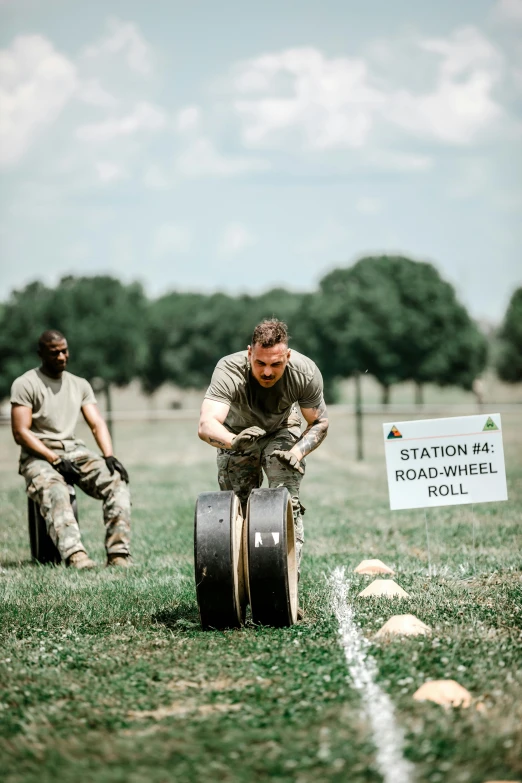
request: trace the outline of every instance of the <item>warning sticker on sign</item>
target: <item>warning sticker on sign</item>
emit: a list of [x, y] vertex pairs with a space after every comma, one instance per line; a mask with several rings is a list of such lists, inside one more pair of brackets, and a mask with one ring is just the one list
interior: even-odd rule
[[383, 424], [388, 482], [391, 510], [507, 500], [507, 491], [500, 414], [484, 415]]

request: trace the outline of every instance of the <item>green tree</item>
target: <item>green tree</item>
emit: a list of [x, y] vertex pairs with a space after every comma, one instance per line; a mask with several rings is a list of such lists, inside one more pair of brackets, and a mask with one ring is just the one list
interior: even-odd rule
[[368, 372], [378, 380], [383, 390], [383, 402], [388, 403], [391, 385], [401, 381], [412, 380], [419, 384], [430, 381], [441, 385], [454, 384], [470, 388], [474, 378], [483, 368], [486, 356], [486, 343], [464, 308], [458, 301], [451, 285], [443, 280], [433, 265], [401, 257], [365, 257], [349, 268], [335, 269], [320, 281], [320, 298], [316, 304], [322, 331], [330, 344], [331, 360], [329, 372], [340, 377], [348, 377], [355, 372]]
[[514, 292], [509, 303], [499, 335], [500, 343], [500, 349], [497, 367], [499, 377], [503, 380], [510, 383], [517, 383], [522, 382], [522, 286]]
[[290, 341], [290, 347], [304, 353], [307, 342], [307, 332], [304, 313], [306, 298], [305, 294], [293, 292], [283, 288], [275, 288], [256, 296], [246, 296], [240, 297], [240, 304], [242, 313], [240, 333], [243, 341], [240, 350], [250, 344], [252, 332], [257, 324], [266, 319], [276, 318], [286, 323], [289, 329]]
[[71, 355], [70, 370], [89, 379], [97, 377], [103, 379], [109, 385], [125, 386], [135, 377], [145, 358], [146, 350], [146, 331], [147, 303], [141, 285], [137, 283], [126, 285], [117, 279], [109, 276], [77, 277], [68, 276], [62, 279], [50, 296], [51, 317], [57, 328], [65, 334], [69, 342]]
[[312, 358], [318, 365], [323, 375], [325, 387], [325, 395], [327, 402], [335, 402], [335, 381], [330, 370], [332, 359], [331, 349], [334, 345], [322, 331], [320, 296], [316, 293], [291, 292], [283, 288], [275, 288], [255, 297], [241, 297], [244, 310], [244, 320], [241, 324], [241, 333], [244, 337], [243, 348], [249, 343], [254, 326], [264, 319], [274, 317], [283, 321], [288, 325], [290, 338], [290, 347]]
[[126, 285], [119, 280], [110, 276], [76, 277], [69, 276], [62, 279], [51, 296], [51, 312], [58, 329], [66, 335], [71, 350], [70, 371], [90, 380], [98, 379], [98, 386], [105, 393], [108, 422], [112, 430], [112, 412], [111, 389], [113, 385], [125, 386], [137, 376], [145, 360], [147, 351], [146, 334], [147, 302], [141, 285], [137, 283]]
[[163, 382], [170, 381], [183, 388], [200, 388], [208, 384], [216, 362], [220, 357], [244, 347], [240, 335], [240, 326], [242, 307], [240, 300], [220, 293], [209, 296], [201, 294], [172, 292], [150, 303], [147, 331], [148, 357], [140, 373], [143, 389], [151, 395]]
[[13, 291], [2, 309], [0, 324], [0, 399], [7, 397], [14, 379], [33, 367], [38, 366], [38, 358], [36, 354], [36, 344], [39, 334], [49, 328], [58, 328], [53, 321], [49, 321], [51, 290], [39, 282], [32, 282], [23, 289]]
[[137, 375], [146, 355], [146, 336], [145, 331], [147, 312], [145, 296], [139, 284], [125, 285], [118, 280], [108, 276], [78, 277], [67, 276], [63, 278], [54, 290], [39, 283], [32, 283], [22, 290], [14, 293], [5, 305], [2, 322], [2, 334], [0, 346], [2, 393], [6, 394], [10, 384], [16, 376], [37, 365], [36, 344], [39, 334], [46, 329], [57, 329], [65, 334], [70, 348], [69, 371], [91, 380], [101, 379], [109, 413], [111, 409], [111, 385], [125, 386]]
[[254, 326], [264, 318], [276, 317], [290, 324], [290, 333], [295, 334], [291, 324], [296, 323], [297, 334], [291, 344], [300, 351], [298, 343], [303, 342], [299, 310], [303, 295], [294, 294], [283, 289], [274, 289], [256, 297], [245, 295], [233, 297], [220, 293], [209, 295], [172, 292], [150, 303], [147, 331], [148, 356], [140, 374], [143, 388], [149, 394], [153, 394], [163, 383], [170, 381], [183, 388], [201, 388], [208, 385], [215, 365], [221, 357], [246, 348], [249, 343]]

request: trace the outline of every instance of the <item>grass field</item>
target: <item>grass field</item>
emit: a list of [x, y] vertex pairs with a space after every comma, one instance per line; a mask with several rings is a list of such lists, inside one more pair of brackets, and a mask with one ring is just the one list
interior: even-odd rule
[[[129, 469], [132, 482], [135, 569], [128, 572], [79, 572], [30, 564], [23, 485], [16, 473], [17, 452], [6, 427], [0, 428], [0, 588], [2, 592], [0, 664], [0, 766], [6, 783], [59, 781], [142, 782], [193, 781], [379, 781], [372, 733], [349, 675], [330, 606], [328, 575], [341, 564], [350, 579], [349, 599], [376, 663], [380, 687], [390, 696], [405, 737], [404, 755], [412, 762], [416, 781], [460, 783], [522, 779], [522, 592], [520, 524], [522, 513], [522, 416], [502, 416], [510, 501], [475, 506], [476, 550], [472, 546], [472, 514], [469, 506], [429, 510], [432, 575], [428, 574], [424, 511], [389, 512], [380, 417], [365, 417], [367, 461], [355, 463], [352, 417], [334, 414], [327, 442], [310, 459], [301, 497], [306, 509], [306, 546], [300, 595], [306, 619], [290, 629], [276, 630], [248, 625], [240, 631], [202, 632], [199, 627], [193, 576], [193, 509], [198, 492], [216, 488], [214, 450], [197, 440], [194, 422], [118, 424], [116, 453]], [[412, 596], [402, 603], [357, 599], [357, 594], [370, 578], [351, 574], [359, 560], [377, 556], [398, 570], [397, 580]], [[466, 710], [415, 702], [411, 696], [425, 680], [445, 677], [456, 679], [473, 694], [473, 706]], [[430, 636], [376, 644], [371, 637], [389, 616], [411, 611], [434, 629]], [[80, 496], [80, 520], [88, 551], [101, 565], [104, 559], [100, 504]]]

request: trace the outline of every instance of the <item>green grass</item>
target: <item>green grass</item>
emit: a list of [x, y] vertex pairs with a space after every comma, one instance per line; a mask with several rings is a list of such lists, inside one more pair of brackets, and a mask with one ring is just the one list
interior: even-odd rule
[[[120, 424], [117, 430], [117, 453], [131, 473], [133, 496], [133, 551], [137, 566], [130, 572], [99, 571], [84, 573], [30, 564], [25, 500], [8, 429], [0, 429], [0, 554], [1, 624], [0, 661], [0, 759], [5, 781], [127, 781], [131, 783], [179, 781], [378, 781], [371, 733], [350, 680], [329, 607], [327, 576], [336, 565], [345, 565], [358, 622], [369, 639], [392, 613], [412, 612], [434, 628], [430, 637], [371, 644], [381, 686], [390, 695], [405, 733], [405, 755], [414, 763], [417, 781], [478, 783], [490, 779], [522, 779], [522, 726], [520, 521], [522, 506], [522, 420], [514, 415], [503, 416], [509, 502], [475, 506], [476, 550], [472, 550], [472, 507], [437, 508], [428, 512], [432, 573], [429, 577], [423, 511], [389, 512], [379, 417], [366, 417], [368, 461], [355, 464], [352, 417], [336, 414], [325, 445], [309, 459], [302, 499], [306, 507], [306, 550], [300, 596], [307, 619], [288, 630], [247, 627], [239, 631], [202, 632], [199, 626], [193, 578], [192, 532], [194, 501], [199, 492], [216, 487], [213, 450], [196, 440], [194, 422]], [[398, 570], [397, 581], [413, 596], [401, 604], [356, 598], [369, 578], [352, 576], [353, 567], [364, 557], [379, 557]], [[427, 678], [452, 677], [470, 690], [475, 702], [470, 710], [450, 710], [411, 699], [414, 692]], [[103, 564], [101, 505], [80, 496], [81, 527], [89, 553]]]

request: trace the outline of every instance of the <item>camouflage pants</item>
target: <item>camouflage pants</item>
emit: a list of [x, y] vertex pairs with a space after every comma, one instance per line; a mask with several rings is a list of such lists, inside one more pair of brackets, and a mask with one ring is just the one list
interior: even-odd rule
[[[67, 451], [54, 448], [58, 457], [63, 457], [74, 463], [81, 473], [78, 485], [85, 493], [103, 502], [103, 514], [106, 532], [105, 543], [107, 553], [114, 554], [119, 553], [126, 554], [130, 553], [130, 520], [131, 504], [129, 487], [117, 471], [111, 476], [104, 459], [82, 445]], [[64, 561], [76, 552], [85, 551], [82, 541], [78, 524], [74, 516], [65, 479], [46, 460], [33, 457], [28, 457], [20, 462], [20, 472], [26, 482], [26, 492], [31, 499], [39, 504], [42, 515], [46, 522], [48, 532]]]
[[[270, 489], [285, 486], [290, 493], [293, 512], [296, 541], [296, 550], [298, 569], [300, 566], [304, 536], [303, 515], [305, 510], [299, 500], [299, 490], [303, 475], [289, 466], [283, 464], [275, 457], [271, 456], [274, 450], [290, 450], [300, 436], [290, 429], [283, 429], [259, 439], [248, 451], [237, 452], [219, 449], [217, 454], [218, 482], [221, 490], [233, 490], [240, 500], [245, 512], [250, 491], [261, 486], [265, 471]], [[300, 463], [305, 469], [305, 459]]]

